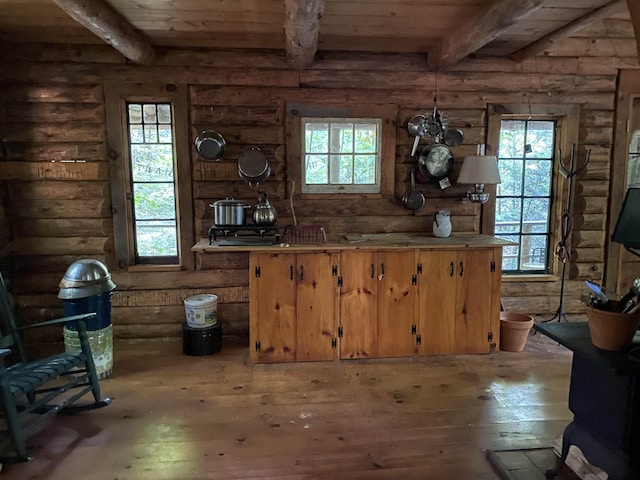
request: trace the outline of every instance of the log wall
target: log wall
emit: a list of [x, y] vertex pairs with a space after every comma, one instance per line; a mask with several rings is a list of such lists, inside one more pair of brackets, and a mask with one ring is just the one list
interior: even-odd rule
[[[262, 186], [279, 212], [281, 227], [292, 222], [287, 197], [285, 107], [287, 101], [321, 104], [393, 104], [399, 109], [396, 121], [395, 194], [392, 198], [361, 198], [349, 203], [333, 199], [296, 201], [298, 220], [323, 224], [330, 235], [351, 232], [430, 232], [433, 211], [451, 209], [454, 232], [478, 232], [481, 208], [462, 200], [466, 185], [441, 191], [433, 182], [419, 185], [427, 199], [426, 207], [415, 214], [403, 207], [399, 199], [408, 186], [412, 139], [404, 128], [410, 116], [432, 109], [435, 74], [428, 70], [424, 55], [319, 52], [312, 67], [302, 72], [288, 70], [283, 52], [248, 50], [203, 51], [184, 49], [161, 50], [156, 64], [146, 67], [129, 65], [109, 47], [18, 44], [0, 46], [0, 61], [6, 65], [0, 73], [0, 97], [5, 109], [0, 126], [6, 149], [0, 163], [0, 178], [6, 181], [6, 210], [0, 209], [0, 225], [14, 237], [9, 250], [17, 268], [14, 288], [21, 316], [28, 321], [48, 319], [62, 313], [61, 301], [56, 298], [58, 283], [70, 263], [85, 256], [99, 259], [108, 265], [118, 286], [112, 303], [115, 337], [132, 339], [178, 337], [184, 317], [183, 298], [207, 291], [219, 295], [219, 313], [226, 333], [248, 335], [248, 255], [243, 253], [197, 254], [195, 272], [115, 273], [103, 86], [105, 81], [186, 83], [189, 87], [191, 142], [201, 128], [220, 130], [229, 144], [225, 160], [215, 164], [201, 162], [193, 150], [187, 161], [192, 162], [196, 238], [206, 233], [213, 220], [212, 201], [230, 196], [255, 204], [256, 192], [236, 177], [236, 160], [243, 152], [256, 145], [273, 161], [271, 178]], [[518, 64], [502, 58], [468, 59], [450, 71], [437, 74], [439, 107], [450, 115], [450, 124], [463, 130], [465, 143], [453, 149], [457, 164], [450, 178], [455, 179], [464, 155], [475, 153], [477, 143], [485, 143], [488, 103], [525, 103], [581, 104], [580, 151], [591, 148], [591, 164], [576, 180], [575, 222], [565, 304], [567, 313], [583, 313], [579, 298], [585, 278], [602, 279], [605, 255], [604, 247], [614, 127], [617, 68], [638, 68], [634, 38], [626, 20], [616, 21], [621, 33], [615, 43], [604, 41], [596, 27], [562, 43], [539, 57]], [[558, 306], [559, 281], [539, 282], [504, 282], [502, 295], [506, 308], [534, 314], [552, 314]], [[60, 340], [59, 330], [41, 332], [34, 341]]]

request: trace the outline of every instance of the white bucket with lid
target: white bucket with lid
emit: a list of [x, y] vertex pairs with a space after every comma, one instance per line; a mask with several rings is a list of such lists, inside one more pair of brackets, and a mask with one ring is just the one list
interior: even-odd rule
[[184, 300], [187, 323], [188, 326], [194, 328], [203, 328], [212, 326], [217, 324], [217, 296], [213, 294], [202, 294], [190, 297], [189, 297]]

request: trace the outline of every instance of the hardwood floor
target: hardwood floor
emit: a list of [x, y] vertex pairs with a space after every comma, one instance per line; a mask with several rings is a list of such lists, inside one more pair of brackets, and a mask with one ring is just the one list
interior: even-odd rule
[[102, 382], [104, 394], [113, 397], [113, 404], [103, 409], [55, 419], [47, 428], [30, 439], [34, 458], [28, 463], [4, 466], [3, 479], [91, 480], [298, 479], [393, 479], [468, 480], [498, 478], [485, 456], [487, 449], [548, 447], [572, 417], [567, 406], [571, 353], [540, 334], [530, 337], [525, 352], [479, 355], [267, 365], [249, 365], [247, 346], [227, 340], [221, 353], [206, 357], [184, 356], [178, 342], [116, 344], [114, 374]]

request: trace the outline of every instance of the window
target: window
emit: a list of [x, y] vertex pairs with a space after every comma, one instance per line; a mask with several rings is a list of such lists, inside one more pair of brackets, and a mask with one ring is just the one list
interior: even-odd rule
[[380, 175], [381, 149], [380, 145], [381, 119], [369, 118], [302, 118], [302, 176], [303, 180], [302, 193], [380, 193]]
[[373, 197], [386, 197], [401, 196], [403, 192], [395, 192], [394, 176], [395, 172], [397, 105], [364, 104], [334, 105], [327, 104], [319, 105], [287, 102], [285, 119], [287, 163], [286, 168], [288, 179], [295, 183], [295, 195], [306, 196], [342, 197], [346, 194]]
[[135, 262], [141, 264], [151, 263], [178, 264], [177, 226], [174, 142], [171, 107], [171, 103], [139, 103], [127, 102], [128, 141], [130, 154], [129, 171], [131, 197]]
[[553, 172], [554, 153], [556, 149], [556, 122], [551, 120], [509, 119], [501, 121], [498, 152], [498, 162], [502, 183], [498, 185], [496, 196], [495, 217], [495, 235], [518, 244], [504, 248], [502, 269], [504, 273], [548, 273], [551, 236]]
[[186, 87], [177, 85], [148, 86], [107, 83], [105, 87], [108, 144], [111, 161], [112, 195], [116, 268], [120, 270], [169, 269], [194, 269], [194, 258], [190, 249], [194, 242], [192, 202], [191, 171], [188, 140], [188, 124]]

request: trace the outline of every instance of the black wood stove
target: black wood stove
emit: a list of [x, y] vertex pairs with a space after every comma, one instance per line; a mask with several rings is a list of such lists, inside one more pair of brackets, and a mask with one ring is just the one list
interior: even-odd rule
[[[636, 335], [632, 346], [624, 352], [610, 352], [599, 349], [592, 344], [587, 322], [577, 323], [545, 323], [536, 325], [535, 329], [553, 339], [574, 352], [569, 397], [569, 407], [575, 418], [564, 430], [561, 462], [565, 462], [570, 445], [578, 446], [589, 462], [607, 472], [609, 480], [640, 480], [640, 335]], [[554, 478], [558, 470], [547, 472], [547, 478]]]

